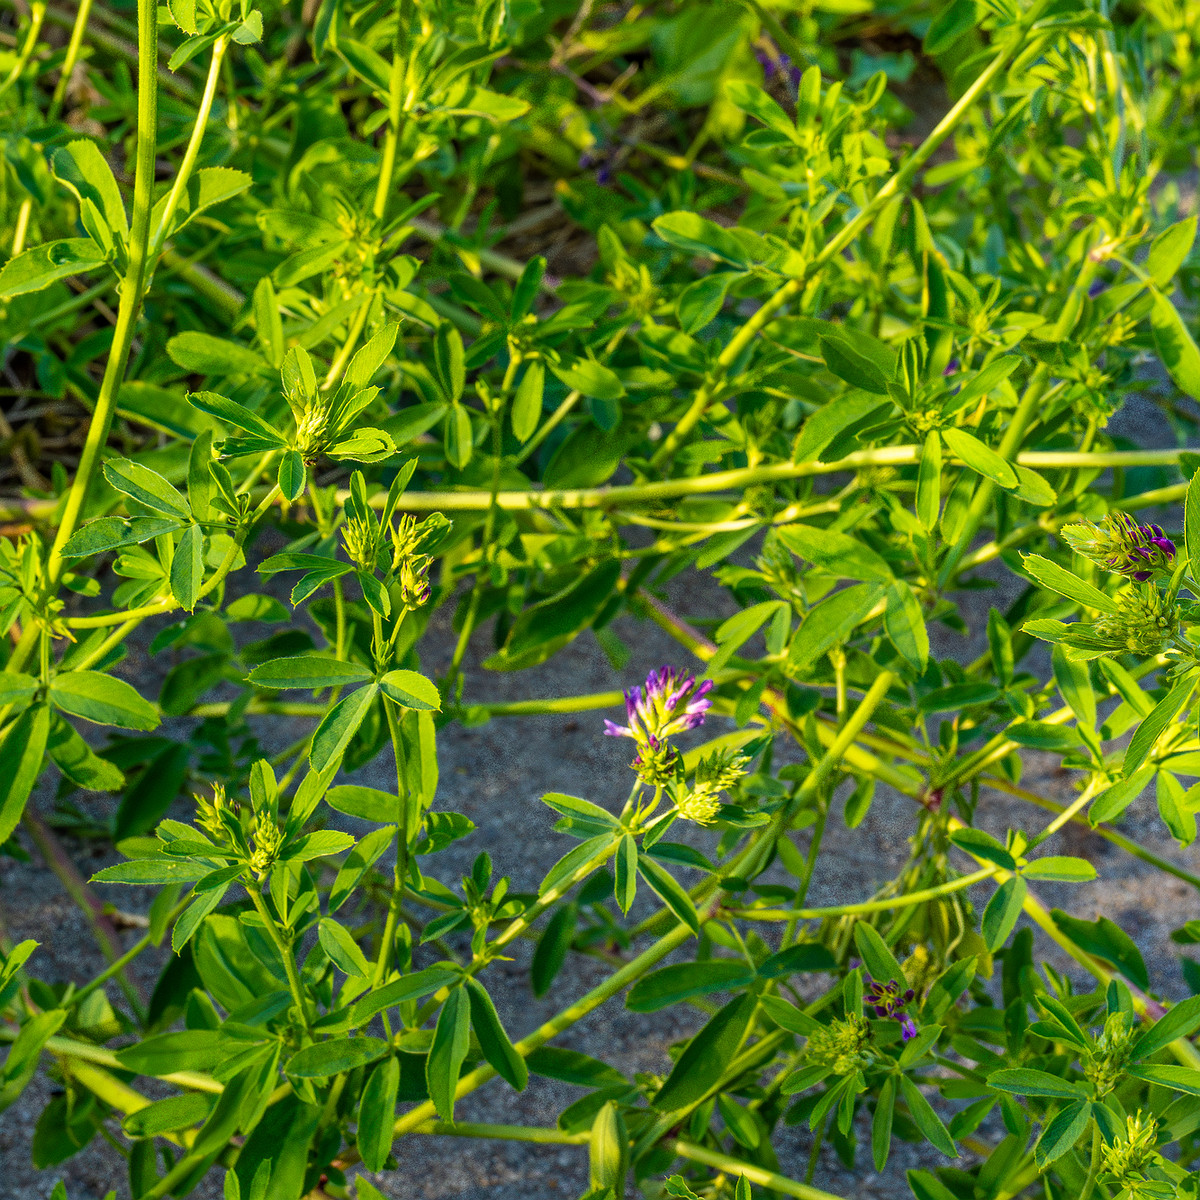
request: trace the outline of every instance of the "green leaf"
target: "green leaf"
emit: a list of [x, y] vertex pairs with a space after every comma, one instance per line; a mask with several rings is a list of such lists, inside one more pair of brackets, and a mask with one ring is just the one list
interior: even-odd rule
[[[1150, 316], [1151, 328], [1156, 348], [1169, 375], [1179, 389], [1193, 398], [1200, 398], [1200, 351], [1172, 301], [1161, 292], [1155, 291]], [[3, 272], [0, 272], [0, 295], [3, 291]]]
[[71, 142], [55, 151], [51, 158], [51, 166], [54, 176], [71, 190], [79, 201], [91, 200], [102, 215], [109, 230], [123, 240], [128, 237], [128, 225], [123, 201], [112, 169], [95, 143], [86, 138]]
[[619, 823], [607, 810], [585, 799], [561, 793], [547, 793], [541, 797], [543, 803], [563, 816], [579, 818], [609, 826], [616, 829]]
[[1079, 1100], [1060, 1111], [1045, 1127], [1034, 1150], [1037, 1164], [1043, 1167], [1063, 1156], [1075, 1145], [1088, 1125], [1091, 1115], [1091, 1107], [1087, 1100]]
[[192, 406], [215, 417], [232, 426], [263, 441], [264, 445], [270, 448], [286, 449], [286, 441], [278, 431], [245, 406], [213, 392], [189, 393], [187, 399]]
[[889, 1157], [896, 1090], [896, 1081], [894, 1076], [888, 1076], [880, 1089], [872, 1124], [871, 1138], [873, 1161], [877, 1172], [882, 1172]]
[[364, 720], [371, 705], [377, 697], [379, 689], [376, 685], [370, 684], [341, 699], [323, 718], [314, 734], [310, 755], [310, 762], [315, 771], [324, 772], [343, 755], [351, 740]]
[[641, 876], [645, 881], [681, 922], [689, 927], [697, 937], [700, 933], [700, 921], [693, 902], [685, 888], [661, 865], [644, 853], [638, 853], [638, 868]]
[[957, 712], [968, 708], [991, 703], [1000, 697], [1001, 690], [990, 683], [974, 683], [956, 684], [936, 689], [920, 698], [917, 708], [922, 713]]
[[589, 1182], [594, 1194], [602, 1193], [615, 1198], [615, 1189], [624, 1189], [627, 1166], [628, 1137], [625, 1125], [616, 1102], [610, 1100], [603, 1105], [594, 1118], [590, 1133], [589, 1146]]
[[400, 1076], [400, 1063], [396, 1056], [390, 1055], [372, 1070], [363, 1089], [359, 1107], [356, 1146], [367, 1169], [376, 1172], [383, 1170], [391, 1150]]
[[803, 1036], [808, 1036], [820, 1027], [819, 1022], [782, 997], [765, 994], [760, 997], [761, 1006], [771, 1020], [783, 1030]]
[[148, 858], [138, 858], [102, 869], [92, 877], [92, 882], [123, 883], [133, 885], [182, 883], [196, 882], [209, 873], [211, 868], [199, 864], [160, 855]]
[[400, 707], [421, 711], [440, 711], [441, 703], [440, 696], [436, 687], [430, 680], [416, 672], [409, 670], [393, 670], [384, 675], [379, 682], [383, 694]]
[[867, 971], [879, 984], [894, 981], [905, 984], [906, 980], [902, 970], [894, 955], [876, 929], [864, 921], [858, 921], [854, 927], [854, 940]]
[[887, 586], [885, 594], [884, 628], [896, 649], [909, 664], [922, 673], [926, 668], [929, 652], [929, 637], [920, 603], [911, 587], [902, 580], [894, 579]]
[[190, 1029], [154, 1035], [117, 1051], [116, 1056], [123, 1069], [149, 1077], [161, 1077], [177, 1071], [210, 1071], [219, 1064], [228, 1053], [226, 1039], [218, 1030]]
[[865, 581], [892, 581], [892, 573], [886, 561], [873, 550], [858, 540], [838, 531], [800, 524], [790, 524], [776, 529], [776, 536], [798, 557], [841, 577]]
[[885, 593], [885, 589], [879, 584], [856, 584], [836, 592], [819, 603], [806, 616], [793, 638], [789, 651], [789, 666], [798, 673], [809, 667], [836, 645], [847, 640], [857, 625], [866, 618]]
[[1021, 482], [1012, 464], [971, 434], [957, 428], [947, 428], [942, 431], [942, 436], [950, 450], [969, 468], [1007, 489], [1016, 488]]
[[11, 725], [0, 746], [0, 845], [9, 838], [19, 823], [29, 796], [42, 768], [50, 726], [50, 711], [45, 705], [37, 705], [22, 712]]
[[1200, 1095], [1200, 1071], [1190, 1068], [1166, 1064], [1162, 1065], [1143, 1064], [1124, 1068], [1126, 1073], [1138, 1079], [1192, 1095]]
[[61, 711], [95, 723], [129, 729], [147, 731], [156, 728], [161, 721], [157, 709], [141, 697], [132, 686], [117, 678], [93, 671], [75, 671], [55, 676], [48, 691], [51, 703]]
[[270, 660], [254, 668], [247, 677], [255, 686], [274, 689], [293, 689], [314, 690], [365, 683], [373, 677], [370, 670], [355, 663], [345, 662], [329, 656], [305, 655]]
[[29, 675], [14, 671], [0, 672], [0, 706], [14, 706], [19, 709], [27, 708], [40, 687], [40, 681]]
[[535, 996], [540, 997], [546, 994], [564, 964], [574, 936], [577, 916], [577, 906], [571, 902], [556, 911], [547, 924], [536, 946], [531, 964], [531, 987]]
[[198, 598], [204, 575], [203, 546], [204, 538], [203, 531], [198, 525], [190, 525], [184, 530], [179, 542], [175, 548], [171, 563], [170, 582], [172, 593], [179, 605], [187, 611], [193, 611]]
[[442, 1120], [453, 1121], [456, 1089], [461, 1069], [469, 1048], [470, 1018], [470, 1000], [464, 988], [460, 987], [451, 991], [439, 1014], [426, 1066], [426, 1079], [429, 1096]]
[[319, 942], [333, 963], [343, 974], [364, 979], [369, 976], [371, 968], [363, 952], [347, 929], [331, 918], [322, 918], [319, 923]]
[[352, 1020], [357, 1025], [365, 1024], [384, 1009], [397, 1006], [407, 1001], [420, 999], [452, 984], [462, 976], [457, 972], [443, 967], [433, 966], [393, 981], [364, 996], [355, 1003], [352, 1010]]
[[283, 497], [289, 502], [293, 502], [299, 498], [306, 486], [306, 469], [304, 460], [297, 450], [288, 450], [281, 456], [277, 473], [277, 481]]
[[528, 1056], [526, 1060], [530, 1072], [548, 1078], [582, 1087], [595, 1088], [623, 1085], [628, 1086], [628, 1082], [620, 1072], [608, 1064], [580, 1052], [548, 1045], [540, 1047]]
[[740, 267], [753, 266], [754, 259], [734, 233], [692, 212], [680, 211], [666, 214], [655, 219], [652, 224], [655, 233], [671, 246], [693, 254], [718, 258]]
[[106, 462], [103, 468], [105, 479], [118, 491], [166, 517], [189, 523], [192, 516], [190, 506], [182, 495], [164, 478], [156, 472], [140, 464], [127, 459], [119, 459]]
[[1138, 770], [1161, 736], [1183, 708], [1193, 691], [1195, 680], [1188, 678], [1177, 683], [1167, 695], [1158, 702], [1150, 714], [1140, 723], [1127, 748], [1122, 765], [1122, 773], [1127, 779]]
[[1157, 235], [1153, 240], [1145, 266], [1146, 274], [1150, 276], [1155, 286], [1164, 291], [1168, 290], [1178, 271], [1190, 252], [1195, 239], [1197, 228], [1197, 218], [1192, 216], [1173, 225]]
[[122, 1129], [128, 1136], [136, 1138], [147, 1138], [184, 1130], [201, 1123], [206, 1120], [215, 1102], [214, 1096], [199, 1092], [189, 1092], [154, 1102], [126, 1116], [122, 1123]]
[[625, 390], [616, 374], [610, 369], [592, 359], [582, 358], [565, 365], [549, 363], [551, 372], [570, 389], [578, 391], [585, 396], [612, 401], [618, 400], [625, 395]]
[[1140, 952], [1129, 936], [1109, 919], [1103, 916], [1095, 922], [1089, 922], [1073, 917], [1058, 909], [1051, 909], [1051, 916], [1061, 932], [1083, 950], [1111, 964], [1135, 985], [1144, 990], [1149, 989], [1149, 978], [1145, 963]]
[[615, 871], [614, 892], [615, 898], [623, 913], [628, 913], [636, 897], [637, 883], [637, 846], [633, 836], [625, 832], [618, 847], [614, 865]]
[[1200, 574], [1200, 470], [1191, 477], [1186, 494], [1184, 524], [1186, 546], [1190, 569], [1194, 577]]
[[258, 352], [238, 343], [198, 331], [187, 331], [176, 335], [167, 342], [166, 349], [171, 360], [188, 372], [206, 376], [255, 375], [267, 369], [267, 364]]
[[794, 124], [775, 100], [759, 86], [742, 79], [730, 79], [725, 82], [725, 93], [730, 103], [748, 113], [770, 129], [794, 142], [798, 142], [798, 134]]
[[1116, 614], [1119, 610], [1115, 600], [1067, 569], [1037, 554], [1022, 554], [1022, 564], [1025, 572], [1038, 583], [1052, 591], [1086, 607], [1108, 614]]
[[1016, 861], [1002, 843], [992, 835], [983, 830], [974, 828], [963, 828], [950, 833], [950, 842], [971, 855], [1010, 870], [1016, 870]]
[[737, 649], [753, 636], [762, 625], [779, 611], [790, 609], [784, 601], [770, 600], [751, 606], [736, 613], [721, 624], [716, 631], [717, 653], [710, 659], [706, 673], [710, 677], [722, 668]]
[[626, 1005], [631, 1011], [647, 1013], [659, 1011], [695, 996], [738, 990], [748, 985], [755, 977], [755, 970], [745, 962], [721, 959], [673, 964], [644, 976], [635, 983], [626, 995]]
[[748, 993], [737, 997], [720, 1009], [688, 1043], [652, 1103], [652, 1108], [665, 1113], [687, 1108], [700, 1101], [711, 1088], [716, 1085], [736, 1056], [753, 1020], [757, 1005], [757, 997]]
[[511, 421], [514, 436], [522, 443], [526, 442], [535, 432], [540, 421], [543, 409], [545, 370], [541, 362], [533, 362], [526, 369], [514, 397], [511, 413]]
[[1156, 774], [1156, 798], [1159, 815], [1179, 845], [1184, 848], [1196, 840], [1197, 833], [1196, 815], [1186, 801], [1186, 793], [1176, 777], [1164, 769]]
[[117, 791], [125, 786], [125, 776], [115, 764], [95, 754], [70, 723], [59, 716], [53, 716], [46, 752], [64, 776], [77, 786], [90, 791]]
[[587, 840], [574, 848], [561, 858], [547, 873], [539, 886], [539, 896], [543, 897], [566, 884], [574, 875], [599, 855], [601, 851], [613, 844], [613, 833], [606, 833]]
[[330, 807], [339, 812], [380, 824], [399, 821], [401, 813], [401, 802], [395, 794], [359, 785], [340, 785], [330, 789], [325, 798]]
[[389, 1043], [377, 1038], [364, 1036], [352, 1036], [331, 1039], [311, 1045], [299, 1051], [286, 1062], [283, 1069], [285, 1074], [293, 1078], [304, 1079], [322, 1079], [348, 1072], [376, 1061], [390, 1052]]
[[540, 664], [572, 640], [593, 622], [608, 602], [620, 576], [620, 564], [615, 558], [609, 558], [562, 591], [527, 609], [517, 618], [501, 651], [487, 659], [483, 665], [490, 670], [516, 670]]
[[986, 906], [982, 921], [982, 933], [989, 952], [994, 953], [1004, 944], [1019, 918], [1028, 889], [1023, 877], [1015, 876], [1006, 880], [999, 886]]
[[937, 527], [941, 504], [941, 481], [942, 457], [940, 435], [932, 430], [926, 437], [918, 470], [916, 514], [927, 531], [932, 531]]
[[929, 24], [923, 43], [924, 52], [933, 58], [951, 49], [956, 41], [978, 26], [979, 13], [975, 0], [949, 0]]
[[1130, 1049], [1129, 1056], [1131, 1060], [1147, 1059], [1177, 1039], [1188, 1037], [1200, 1027], [1200, 996], [1192, 996], [1174, 1005], [1136, 1040]]
[[927, 1140], [940, 1152], [950, 1158], [957, 1158], [958, 1151], [946, 1128], [918, 1087], [907, 1075], [900, 1075], [899, 1079], [902, 1092], [913, 1119]]
[[1085, 882], [1093, 880], [1097, 877], [1095, 867], [1085, 859], [1068, 856], [1044, 856], [1027, 864], [1021, 871], [1026, 878], [1066, 882]]
[[136, 517], [129, 519], [114, 517], [104, 517], [84, 524], [64, 545], [62, 553], [64, 558], [82, 558], [146, 542], [161, 536], [173, 533], [184, 527], [184, 523], [180, 520], [155, 517]]
[[1148, 785], [1155, 772], [1156, 767], [1148, 766], [1137, 771], [1130, 777], [1120, 781], [1098, 795], [1089, 807], [1088, 816], [1090, 822], [1093, 826], [1114, 820], [1139, 796]]
[[471, 1022], [479, 1041], [480, 1047], [486, 1060], [516, 1091], [522, 1091], [528, 1083], [528, 1070], [524, 1060], [515, 1049], [503, 1026], [490, 996], [481, 984], [473, 978], [467, 976], [465, 983], [470, 1002]]
[[888, 382], [893, 379], [895, 371], [895, 355], [885, 344], [862, 331], [846, 326], [833, 326], [818, 338], [822, 357], [826, 366], [834, 375], [856, 387], [875, 395], [888, 395]]
[[0, 301], [45, 289], [56, 282], [104, 264], [105, 255], [90, 238], [68, 238], [46, 243], [24, 252], [9, 260], [0, 270]]

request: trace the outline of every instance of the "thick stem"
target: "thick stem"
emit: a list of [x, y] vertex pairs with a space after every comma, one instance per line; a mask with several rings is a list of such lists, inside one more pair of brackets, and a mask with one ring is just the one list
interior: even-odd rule
[[147, 270], [156, 155], [157, 113], [157, 0], [138, 0], [138, 19], [137, 134], [134, 197], [127, 271], [122, 281], [116, 327], [96, 403], [75, 476], [49, 556], [47, 576], [49, 588], [56, 587], [66, 566], [61, 551], [80, 521], [102, 448], [106, 443], [142, 302]]

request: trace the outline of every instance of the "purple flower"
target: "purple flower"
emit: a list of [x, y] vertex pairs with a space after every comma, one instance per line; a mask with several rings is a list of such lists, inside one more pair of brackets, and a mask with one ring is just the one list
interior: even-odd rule
[[918, 1031], [915, 1023], [909, 1015], [902, 1010], [914, 999], [915, 994], [911, 987], [901, 992], [901, 985], [894, 980], [884, 984], [867, 976], [864, 981], [866, 985], [863, 1001], [878, 1019], [896, 1019], [900, 1021], [902, 1041], [907, 1041], [916, 1036]]
[[666, 741], [669, 737], [695, 728], [703, 723], [711, 702], [706, 696], [713, 686], [711, 679], [698, 684], [693, 676], [668, 665], [649, 673], [644, 687], [633, 686], [625, 694], [628, 725], [619, 725], [606, 718], [604, 733], [609, 736], [632, 738], [639, 748], [635, 766], [646, 762], [663, 751], [671, 751]]
[[959, 372], [960, 368], [960, 361], [956, 358], [952, 358], [947, 364], [942, 373], [944, 377], [949, 377]]
[[1145, 582], [1152, 578], [1156, 570], [1172, 570], [1177, 549], [1160, 526], [1154, 524], [1140, 525], [1127, 513], [1108, 514], [1098, 525], [1088, 522], [1063, 527], [1062, 535], [1072, 549], [1112, 572], [1140, 582]]

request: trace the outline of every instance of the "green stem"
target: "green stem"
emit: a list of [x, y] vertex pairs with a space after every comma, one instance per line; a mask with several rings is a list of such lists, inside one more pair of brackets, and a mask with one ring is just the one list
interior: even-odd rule
[[46, 0], [33, 0], [30, 13], [31, 23], [25, 43], [9, 73], [0, 84], [0, 96], [4, 95], [21, 76], [35, 49], [47, 11]]
[[206, 129], [220, 77], [222, 63], [228, 44], [228, 35], [221, 35], [213, 45], [210, 66], [190, 138], [154, 235], [149, 252], [151, 259], [155, 259], [161, 252], [170, 230], [175, 213], [193, 172]]
[[668, 1146], [678, 1156], [713, 1168], [735, 1177], [744, 1177], [752, 1183], [801, 1200], [843, 1200], [839, 1196], [791, 1179], [772, 1171], [754, 1165], [712, 1149], [677, 1139]]
[[54, 123], [60, 115], [66, 92], [78, 58], [90, 15], [92, 0], [79, 0], [79, 5], [68, 44], [67, 51], [61, 67], [59, 77], [52, 98], [48, 116], [49, 122]]
[[[688, 927], [680, 924], [621, 969], [519, 1042], [514, 1047], [521, 1056], [525, 1057], [602, 1005], [687, 941], [693, 935]], [[428, 1121], [436, 1119], [437, 1113], [432, 1103], [424, 1102], [400, 1117], [393, 1126], [394, 1137], [401, 1137]], [[456, 1099], [474, 1091], [498, 1073], [486, 1063], [461, 1077], [455, 1089]], [[358, 1160], [354, 1154], [347, 1163]]]
[[393, 880], [393, 888], [374, 973], [374, 986], [379, 987], [387, 977], [391, 951], [399, 921], [408, 871], [409, 832], [408, 819], [408, 803], [404, 751], [398, 719], [393, 705], [386, 698], [383, 702], [393, 748], [397, 782], [398, 820], [397, 852]]
[[377, 220], [382, 220], [386, 213], [387, 202], [393, 181], [402, 114], [402, 89], [406, 64], [403, 54], [404, 21], [407, 15], [407, 5], [399, 2], [396, 13], [396, 28], [393, 41], [393, 52], [389, 83], [389, 107], [388, 130], [385, 139], [382, 163], [372, 208], [373, 214]]
[[755, 921], [814, 920], [887, 911], [921, 903], [967, 889], [992, 877], [995, 869], [989, 867], [943, 884], [894, 897], [839, 906], [796, 910], [752, 909], [730, 910], [730, 915], [739, 919]]
[[309, 1013], [302, 986], [296, 968], [294, 955], [280, 933], [276, 922], [269, 912], [263, 899], [259, 885], [254, 880], [246, 880], [246, 890], [282, 960], [291, 994], [300, 1019], [304, 1025], [305, 1029], [309, 1029]]
[[778, 310], [796, 298], [817, 271], [848, 247], [893, 197], [905, 189], [1022, 46], [1028, 30], [1051, 0], [1035, 0], [1004, 48], [986, 67], [921, 144], [868, 202], [830, 238], [801, 275], [788, 281], [767, 299], [724, 348], [690, 407], [652, 457], [651, 466], [658, 467], [670, 457], [703, 416], [729, 371], [757, 334]]
[[414, 1133], [525, 1142], [539, 1144], [586, 1145], [590, 1139], [590, 1131], [579, 1133], [570, 1133], [559, 1129], [510, 1125], [463, 1122], [428, 1121], [410, 1131]]
[[61, 551], [80, 521], [101, 451], [106, 443], [143, 298], [143, 290], [147, 274], [151, 215], [156, 162], [158, 6], [155, 0], [138, 0], [137, 142], [133, 208], [127, 270], [122, 281], [116, 325], [98, 396], [75, 476], [49, 556], [46, 575], [50, 591], [57, 585], [66, 566]]

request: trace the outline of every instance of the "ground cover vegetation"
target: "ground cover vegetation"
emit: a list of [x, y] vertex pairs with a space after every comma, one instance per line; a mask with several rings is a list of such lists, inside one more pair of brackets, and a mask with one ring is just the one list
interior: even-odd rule
[[[1118, 924], [1045, 906], [1038, 887], [1096, 877], [1061, 841], [1071, 821], [1199, 889], [1200, 880], [1113, 827], [1145, 795], [1182, 848], [1194, 842], [1200, 798], [1200, 489], [1187, 443], [1200, 387], [1192, 201], [1200, 8], [1193, 0], [829, 0], [651, 3], [172, 0], [69, 5], [33, 0], [9, 16], [0, 57], [5, 538], [0, 544], [0, 844], [74, 877], [47, 816], [96, 825], [96, 793], [119, 797], [104, 831], [122, 858], [72, 891], [85, 904], [152, 896], [143, 937], [101, 944], [111, 965], [90, 981], [41, 978], [36, 943], [0, 944], [0, 1107], [46, 1071], [57, 1083], [32, 1145], [44, 1169], [104, 1136], [129, 1160], [113, 1194], [180, 1197], [214, 1176], [229, 1200], [377, 1196], [413, 1131], [579, 1145], [590, 1158], [591, 1200], [621, 1197], [829, 1197], [813, 1183], [821, 1144], [886, 1173], [895, 1140], [930, 1143], [943, 1165], [907, 1173], [918, 1200], [1194, 1196], [1200, 1187], [1200, 994], [1200, 969], [1145, 960]], [[534, 895], [509, 888], [503, 844], [482, 847], [467, 878], [445, 877], [438, 854], [473, 827], [438, 804], [438, 734], [446, 725], [561, 711], [602, 726], [631, 790], [619, 813], [574, 795], [546, 795], [546, 832], [563, 850]], [[679, 641], [677, 664], [646, 663], [640, 689], [493, 705], [464, 687], [464, 663], [521, 672], [585, 635], [621, 665], [642, 659], [627, 616], [659, 624]], [[825, 909], [805, 905], [827, 822], [861, 823], [880, 784], [912, 797], [911, 857], [875, 895]], [[605, 1003], [650, 1013], [685, 1004], [703, 1020], [658, 1074], [633, 1077], [554, 1041]], [[514, 1041], [488, 995], [489, 969], [520, 941], [534, 941], [530, 988], [545, 995], [570, 953], [607, 963], [602, 983]], [[973, 661], [931, 653], [930, 627], [965, 633], [969, 599], [1000, 578], [1017, 598], [986, 617], [986, 651]], [[1182, 448], [1148, 449], [1112, 437], [1107, 421], [1134, 392], [1162, 409]], [[715, 578], [735, 614], [706, 626], [662, 602], [669, 580], [691, 572]], [[584, 1088], [551, 1128], [523, 1125], [520, 1093], [533, 1072]], [[1020, 785], [1025, 750], [1057, 755], [1078, 793], [1065, 807]], [[452, 606], [458, 642], [445, 673], [422, 672], [422, 637], [437, 607]], [[981, 787], [1028, 801], [1027, 820], [1001, 839], [978, 827]], [[456, 1103], [480, 1087], [511, 1089], [511, 1125], [456, 1122]], [[131, 637], [173, 664], [152, 687], [122, 670]], [[806, 1178], [785, 1178], [773, 1147], [785, 1135], [813, 1146]], [[354, 771], [379, 755], [395, 757], [394, 792], [357, 785]], [[158, 953], [164, 966], [148, 1004], [127, 981], [131, 962]], [[304, 718], [302, 740], [280, 749], [271, 728]], [[1185, 911], [1176, 939], [1200, 940]]]

